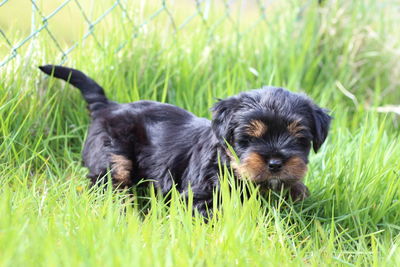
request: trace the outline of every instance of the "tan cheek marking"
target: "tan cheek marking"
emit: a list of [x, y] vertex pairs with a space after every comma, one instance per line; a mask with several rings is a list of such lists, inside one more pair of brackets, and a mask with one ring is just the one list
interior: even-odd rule
[[248, 126], [246, 133], [250, 135], [251, 136], [257, 137], [261, 137], [266, 133], [268, 128], [266, 124], [263, 122], [259, 120], [252, 120]]
[[259, 154], [252, 152], [254, 153], [251, 153], [244, 159], [242, 163], [238, 163], [236, 160], [231, 157], [231, 164], [233, 168], [241, 180], [242, 179], [248, 179], [251, 181], [255, 181], [263, 177], [259, 177], [260, 175], [261, 174], [265, 172], [266, 168], [266, 164], [263, 158]]
[[121, 155], [112, 154], [111, 156], [112, 170], [112, 176], [115, 181], [117, 185], [130, 185], [131, 181], [130, 180], [130, 176], [132, 169], [132, 161]]
[[287, 128], [290, 134], [296, 137], [302, 137], [301, 131], [306, 129], [308, 128], [300, 124], [300, 120], [297, 120], [289, 124]]
[[304, 177], [307, 171], [307, 164], [299, 157], [293, 157], [287, 161], [284, 167], [284, 172], [295, 178], [300, 180], [301, 179]]

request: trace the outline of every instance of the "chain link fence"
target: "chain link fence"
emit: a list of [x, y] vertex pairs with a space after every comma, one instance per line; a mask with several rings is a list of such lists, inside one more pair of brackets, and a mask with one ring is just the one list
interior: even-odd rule
[[[162, 15], [167, 18], [168, 26], [172, 28], [172, 35], [174, 35], [189, 25], [196, 18], [200, 19], [202, 25], [209, 33], [211, 40], [216, 29], [224, 24], [230, 23], [238, 41], [257, 25], [266, 19], [267, 6], [273, 5], [274, 1], [250, 0], [175, 0], [131, 1], [127, 0], [105, 1], [81, 0], [55, 0], [50, 2], [43, 0], [0, 0], [0, 68], [19, 57], [27, 56], [30, 50], [35, 49], [35, 40], [42, 35], [47, 34], [60, 55], [61, 63], [65, 62], [70, 54], [83, 42], [90, 37], [100, 47], [104, 47], [104, 41], [100, 40], [96, 34], [96, 28], [105, 26], [99, 24], [113, 14], [121, 20], [121, 26], [127, 38], [117, 45], [115, 52], [122, 50], [133, 40], [141, 37], [141, 29], [152, 23], [153, 20]], [[59, 15], [66, 9], [73, 9], [74, 11], [73, 17], [79, 17], [80, 27], [84, 26], [85, 30], [80, 36], [76, 35], [67, 42], [60, 39], [51, 26]], [[252, 23], [243, 29], [239, 26], [243, 10], [252, 10]], [[148, 6], [156, 7], [138, 20], [135, 16], [135, 7], [144, 9]], [[8, 17], [17, 17], [16, 21], [21, 20], [25, 21], [24, 27], [25, 31], [12, 27]], [[180, 13], [191, 12], [178, 20], [173, 14], [178, 8]], [[218, 16], [210, 20], [210, 14], [214, 9], [218, 9]], [[92, 12], [93, 8], [100, 9], [97, 13]]]

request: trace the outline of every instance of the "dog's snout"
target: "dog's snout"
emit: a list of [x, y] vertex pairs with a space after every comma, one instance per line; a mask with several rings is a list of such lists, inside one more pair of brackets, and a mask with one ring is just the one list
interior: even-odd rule
[[281, 159], [279, 159], [273, 158], [268, 161], [268, 167], [271, 172], [277, 172], [281, 170], [283, 163]]

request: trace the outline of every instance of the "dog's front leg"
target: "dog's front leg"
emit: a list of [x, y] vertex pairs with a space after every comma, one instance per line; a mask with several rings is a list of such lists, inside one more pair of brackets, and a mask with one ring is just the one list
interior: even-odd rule
[[[205, 188], [201, 186], [193, 186], [191, 189], [193, 196], [193, 202], [192, 209], [193, 215], [194, 215], [196, 211], [200, 214], [205, 218], [212, 217], [213, 199], [212, 188]], [[188, 190], [186, 190], [181, 193], [181, 196], [187, 199], [189, 198]]]
[[196, 211], [205, 218], [211, 218], [212, 216], [212, 199], [206, 199], [208, 200], [202, 199], [196, 199], [194, 196], [193, 203], [193, 215], [195, 212]]
[[289, 191], [290, 196], [293, 201], [301, 201], [308, 197], [310, 194], [309, 189], [300, 181], [297, 182], [292, 184], [288, 186], [287, 187]]

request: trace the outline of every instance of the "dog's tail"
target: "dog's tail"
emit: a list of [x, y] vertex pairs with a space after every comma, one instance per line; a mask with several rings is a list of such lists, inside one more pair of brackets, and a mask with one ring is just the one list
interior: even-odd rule
[[39, 66], [39, 69], [45, 73], [64, 80], [68, 82], [80, 90], [84, 98], [88, 104], [101, 103], [107, 104], [108, 100], [104, 92], [103, 88], [99, 85], [93, 80], [80, 71], [74, 69], [61, 66], [51, 65], [46, 65], [42, 66]]

